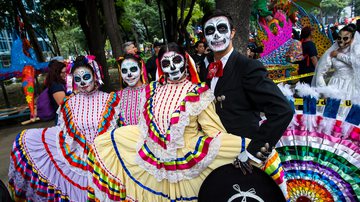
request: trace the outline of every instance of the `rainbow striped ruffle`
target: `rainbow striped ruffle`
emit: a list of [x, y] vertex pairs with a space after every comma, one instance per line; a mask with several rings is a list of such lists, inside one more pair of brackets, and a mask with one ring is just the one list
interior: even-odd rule
[[[11, 153], [11, 159], [13, 162], [14, 167], [24, 180], [26, 180], [28, 184], [34, 191], [38, 195], [42, 197], [46, 197], [50, 201], [69, 201], [69, 197], [64, 194], [63, 195], [61, 190], [55, 187], [50, 185], [50, 184], [46, 179], [39, 175], [37, 170], [34, 167], [31, 161], [29, 160], [23, 145], [22, 140], [24, 136], [26, 129], [16, 136], [15, 145]], [[15, 183], [16, 178], [9, 178], [9, 187], [12, 192], [16, 200], [29, 200], [26, 195], [27, 190], [22, 189], [16, 186], [16, 181]], [[43, 135], [47, 131], [43, 130]]]
[[179, 122], [180, 113], [186, 111], [186, 102], [198, 102], [200, 99], [200, 94], [208, 90], [208, 86], [204, 83], [199, 84], [190, 92], [188, 92], [186, 96], [182, 102], [181, 102], [179, 110], [176, 110], [171, 116], [170, 123], [168, 128], [165, 134], [161, 134], [158, 127], [153, 119], [154, 115], [153, 114], [153, 100], [152, 98], [155, 92], [158, 82], [153, 82], [146, 87], [146, 97], [147, 101], [144, 106], [145, 109], [143, 113], [146, 123], [148, 127], [148, 133], [150, 138], [159, 145], [165, 149], [167, 149], [167, 144], [170, 140], [171, 136], [170, 135], [170, 128]]
[[313, 201], [360, 201], [360, 142], [351, 137], [359, 137], [359, 128], [353, 125], [349, 137], [345, 138], [341, 134], [345, 126], [349, 129], [349, 124], [338, 120], [334, 122], [331, 135], [317, 131], [317, 126], [323, 125], [322, 122], [331, 120], [320, 116], [315, 116], [314, 118], [317, 124], [312, 131], [307, 130], [303, 120], [307, 120], [306, 116], [313, 116], [315, 115], [307, 115], [297, 114], [293, 119], [301, 124], [294, 125], [286, 131], [278, 144], [277, 152], [279, 152], [287, 181], [288, 189], [291, 201], [295, 201], [301, 198], [307, 198]]
[[[87, 155], [89, 151], [89, 146], [86, 142], [86, 138], [79, 131], [76, 127], [75, 123], [73, 121], [73, 115], [68, 102], [64, 101], [66, 102], [62, 106], [61, 111], [66, 128], [67, 133], [61, 133], [59, 136], [60, 149], [64, 157], [68, 161], [69, 165], [74, 166], [84, 171], [87, 171], [87, 159], [84, 159], [78, 155], [74, 151], [73, 153], [74, 148], [70, 148], [69, 144], [65, 140], [70, 137], [77, 142], [83, 152], [80, 153]], [[102, 118], [99, 124], [98, 129], [98, 136], [106, 132], [110, 126], [110, 122], [114, 117], [115, 112], [114, 108], [119, 102], [119, 98], [116, 93], [112, 92], [114, 93], [110, 93], [105, 110], [102, 115]]]
[[[63, 193], [65, 187], [57, 187], [47, 179], [47, 176], [41, 176], [41, 168], [36, 168], [33, 161], [26, 152], [26, 146], [23, 142], [25, 130], [16, 137], [11, 154], [12, 164], [17, 173], [11, 173], [12, 176], [9, 180], [9, 184], [15, 198], [18, 199], [25, 199], [32, 200], [27, 198], [30, 186], [35, 194], [40, 197], [34, 196], [35, 202], [37, 198], [46, 199], [50, 201], [70, 201], [69, 196]], [[46, 138], [59, 138], [59, 151], [69, 165], [85, 173], [88, 171], [87, 158], [84, 159], [84, 154], [86, 156], [89, 150], [89, 146], [86, 141], [85, 137], [78, 131], [73, 121], [73, 116], [69, 105], [67, 101], [68, 97], [60, 110], [64, 119], [64, 124], [61, 124], [66, 127], [64, 130], [60, 130], [60, 134], [53, 134], [53, 136], [46, 136]], [[50, 162], [54, 167], [60, 178], [65, 179], [70, 185], [86, 192], [88, 188], [87, 186], [82, 186], [68, 176], [68, 173], [64, 173], [58, 164], [59, 162], [53, 155], [54, 150], [50, 150], [49, 146], [45, 139], [45, 136], [48, 128], [42, 129], [41, 142], [42, 143], [46, 152], [44, 156], [48, 156]], [[110, 121], [114, 118], [115, 112], [115, 106], [118, 104], [119, 100], [116, 93], [111, 93], [107, 102], [106, 110], [102, 114], [102, 119], [98, 127], [99, 134], [106, 132], [110, 126]], [[71, 137], [76, 143], [76, 151], [65, 142], [66, 137]], [[20, 182], [27, 184], [20, 187], [17, 186]], [[47, 170], [51, 168], [43, 168]]]

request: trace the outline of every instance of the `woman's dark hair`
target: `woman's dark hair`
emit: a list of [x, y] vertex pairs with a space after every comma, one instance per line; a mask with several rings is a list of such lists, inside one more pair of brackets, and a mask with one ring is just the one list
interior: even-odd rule
[[[141, 73], [144, 73], [142, 67], [143, 69], [141, 61], [143, 60], [139, 57], [139, 56], [131, 54], [125, 54], [124, 56], [117, 60], [117, 64], [118, 63], [120, 68], [119, 69], [119, 75], [120, 85], [120, 89], [123, 89], [127, 87], [127, 84], [126, 83], [122, 81], [121, 70], [120, 71], [121, 67], [121, 66], [125, 59], [131, 59], [135, 60], [138, 64], [138, 65], [140, 68]], [[147, 83], [147, 79], [145, 82]], [[143, 77], [143, 76], [144, 75], [140, 76]]]
[[138, 65], [140, 68], [141, 69], [142, 69], [141, 58], [138, 56], [136, 56], [132, 54], [125, 54], [121, 59], [117, 60], [117, 61], [121, 68], [121, 65], [125, 59], [131, 59], [135, 60], [138, 64]]
[[94, 75], [94, 71], [92, 67], [88, 62], [88, 59], [84, 56], [78, 56], [77, 58], [76, 56], [75, 62], [74, 60], [73, 67], [71, 69], [71, 73], [72, 73], [79, 67], [86, 67], [90, 69], [93, 75]]
[[351, 33], [353, 38], [354, 35], [356, 30], [356, 25], [352, 24], [350, 24], [345, 26], [339, 31], [339, 33], [343, 31], [346, 31]]
[[53, 60], [49, 62], [48, 66], [49, 70], [45, 80], [45, 85], [46, 87], [50, 87], [53, 83], [58, 83], [65, 84], [65, 80], [62, 79], [61, 74], [62, 69], [67, 66], [65, 64], [56, 60]]
[[231, 31], [234, 27], [233, 24], [233, 20], [230, 14], [222, 10], [218, 9], [215, 10], [210, 12], [204, 15], [204, 17], [203, 17], [201, 22], [203, 27], [203, 31], [204, 31], [204, 27], [206, 22], [210, 19], [216, 17], [223, 16], [227, 18], [229, 22]]
[[[187, 69], [188, 67], [186, 56], [186, 53], [184, 49], [180, 46], [174, 42], [172, 42], [168, 44], [161, 47], [161, 48], [159, 51], [158, 58], [159, 62], [160, 62], [163, 56], [166, 52], [173, 51], [181, 55], [182, 55], [185, 60], [185, 64], [183, 68]], [[160, 78], [159, 81], [161, 84], [165, 84], [166, 82], [166, 76], [164, 73], [164, 78]], [[189, 76], [189, 78], [191, 78], [196, 75], [193, 75], [192, 75], [191, 71], [188, 70]], [[196, 72], [194, 73], [196, 74]]]
[[172, 42], [166, 45], [163, 45], [159, 51], [158, 56], [159, 62], [163, 56], [166, 52], [173, 51], [180, 54], [185, 58], [185, 50], [180, 46], [174, 42]]

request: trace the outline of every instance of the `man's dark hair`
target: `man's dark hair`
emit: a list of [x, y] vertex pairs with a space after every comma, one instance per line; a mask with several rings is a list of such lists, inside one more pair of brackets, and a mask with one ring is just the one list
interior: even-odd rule
[[356, 23], [356, 27], [358, 28], [356, 28], [359, 33], [360, 31], [360, 19], [357, 19]]
[[205, 47], [205, 43], [202, 41], [200, 40], [196, 42], [194, 46], [196, 48], [198, 48], [199, 44], [202, 44], [200, 43], [204, 44], [204, 48]]
[[308, 26], [307, 26], [303, 28], [302, 28], [300, 36], [300, 39], [304, 39], [308, 38], [311, 34], [312, 30], [312, 28]]
[[204, 17], [203, 17], [201, 22], [203, 27], [203, 32], [204, 30], [204, 26], [207, 21], [212, 18], [215, 17], [223, 16], [227, 18], [229, 22], [231, 31], [234, 28], [233, 23], [232, 16], [231, 18], [230, 14], [222, 10], [218, 9], [215, 10], [204, 15]]

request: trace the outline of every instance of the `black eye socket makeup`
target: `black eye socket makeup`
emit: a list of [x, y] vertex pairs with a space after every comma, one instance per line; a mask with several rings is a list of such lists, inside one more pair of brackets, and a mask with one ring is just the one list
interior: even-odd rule
[[121, 69], [122, 74], [127, 74], [128, 70], [126, 69]]
[[210, 35], [214, 33], [215, 31], [215, 27], [213, 26], [209, 26], [205, 28], [205, 35]]
[[165, 68], [169, 66], [170, 66], [170, 61], [166, 59], [167, 60], [162, 60], [161, 62], [161, 66]]
[[219, 24], [217, 27], [217, 31], [218, 29], [219, 33], [223, 34], [228, 32], [228, 26], [224, 23]]
[[91, 77], [91, 75], [89, 74], [85, 74], [83, 77], [84, 80], [89, 80]]
[[177, 56], [173, 58], [173, 63], [178, 64], [182, 62], [182, 58], [179, 56]]
[[134, 66], [130, 68], [131, 73], [132, 72], [136, 72], [138, 69], [138, 67], [136, 66]]
[[342, 41], [346, 41], [350, 38], [348, 37], [338, 37], [337, 41], [338, 40], [339, 41], [344, 40]]

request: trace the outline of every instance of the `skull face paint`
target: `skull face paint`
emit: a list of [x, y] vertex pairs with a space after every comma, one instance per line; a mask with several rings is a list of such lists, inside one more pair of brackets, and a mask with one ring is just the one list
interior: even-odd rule
[[340, 31], [339, 36], [337, 40], [339, 47], [342, 48], [342, 49], [347, 47], [350, 46], [351, 42], [353, 37], [351, 32], [345, 31]]
[[75, 83], [80, 93], [81, 92], [90, 92], [95, 89], [95, 84], [94, 77], [91, 71], [91, 70], [86, 67], [80, 67], [76, 69], [73, 74]]
[[164, 73], [167, 74], [169, 79], [173, 81], [175, 81], [180, 80], [183, 76], [185, 72], [185, 61], [183, 56], [173, 51], [168, 51], [170, 52], [166, 52], [161, 59], [161, 66]]
[[219, 16], [210, 19], [205, 23], [204, 28], [205, 37], [210, 48], [215, 52], [224, 51], [229, 46], [231, 38], [231, 30], [229, 22], [227, 18], [223, 16]]
[[127, 85], [130, 86], [135, 86], [138, 82], [140, 78], [140, 68], [138, 62], [132, 59], [126, 59], [122, 62], [121, 67], [121, 74], [122, 78]]

